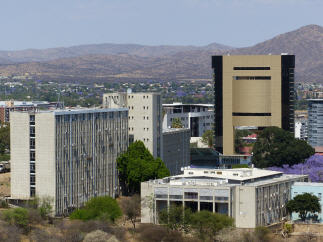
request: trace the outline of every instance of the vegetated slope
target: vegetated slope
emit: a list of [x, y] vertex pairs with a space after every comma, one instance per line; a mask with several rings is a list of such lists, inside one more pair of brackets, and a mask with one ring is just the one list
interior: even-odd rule
[[[58, 80], [95, 80], [99, 79], [108, 80], [143, 80], [147, 79], [162, 80], [212, 79], [211, 56], [215, 54], [270, 54], [276, 54], [287, 53], [296, 55], [296, 80], [302, 82], [309, 81], [323, 82], [323, 27], [316, 25], [309, 25], [294, 31], [279, 35], [271, 39], [250, 47], [245, 48], [231, 49], [228, 47], [216, 44], [212, 44], [202, 47], [168, 46], [112, 45], [101, 45], [101, 54], [94, 53], [97, 49], [91, 45], [86, 48], [84, 46], [65, 48], [70, 51], [79, 48], [83, 51], [74, 51], [81, 54], [81, 56], [58, 59], [48, 61], [17, 64], [0, 65], [0, 75], [23, 75], [27, 73], [32, 76], [39, 78]], [[113, 54], [105, 54], [109, 52]]]

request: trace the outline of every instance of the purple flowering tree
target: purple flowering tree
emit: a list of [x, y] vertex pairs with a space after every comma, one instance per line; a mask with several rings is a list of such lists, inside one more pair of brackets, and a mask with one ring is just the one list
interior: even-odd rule
[[303, 163], [296, 164], [291, 166], [287, 165], [283, 165], [283, 167], [270, 167], [268, 168], [269, 170], [278, 171], [282, 172], [286, 174], [300, 174], [309, 175], [310, 180], [313, 182], [323, 182], [323, 156], [316, 154], [309, 158]]

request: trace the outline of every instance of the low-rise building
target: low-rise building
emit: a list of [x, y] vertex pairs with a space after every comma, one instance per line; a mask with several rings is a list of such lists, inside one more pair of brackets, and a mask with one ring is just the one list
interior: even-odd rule
[[186, 168], [182, 175], [168, 177], [163, 179], [153, 180], [141, 183], [141, 196], [142, 200], [141, 213], [141, 223], [158, 223], [158, 215], [160, 211], [173, 204], [190, 208], [193, 212], [197, 211], [206, 210], [223, 214], [230, 216], [235, 219], [235, 226], [239, 228], [254, 228], [258, 226], [263, 226], [282, 221], [287, 215], [285, 206], [291, 197], [291, 187], [294, 182], [307, 180], [309, 176], [303, 175], [286, 175], [281, 172], [252, 168], [232, 169], [208, 169]]
[[[309, 193], [318, 197], [321, 207], [321, 212], [316, 214], [318, 222], [322, 223], [323, 221], [323, 202], [322, 198], [323, 190], [323, 183], [302, 182], [297, 182], [292, 185], [292, 189], [291, 194], [292, 192], [292, 198], [293, 198], [298, 195], [306, 193]], [[292, 219], [295, 220], [299, 220], [300, 218], [297, 212], [292, 214]]]
[[214, 108], [213, 104], [190, 104], [175, 103], [171, 104], [163, 104], [163, 111], [164, 115], [163, 122], [163, 128], [165, 129], [171, 127], [174, 119], [179, 119], [181, 122], [184, 128], [189, 128], [191, 131], [191, 137], [201, 137], [205, 131], [213, 129], [214, 119]]
[[190, 165], [190, 130], [185, 128], [183, 129], [163, 129], [163, 161], [169, 170], [171, 175], [176, 175], [181, 174], [181, 167], [185, 167]]

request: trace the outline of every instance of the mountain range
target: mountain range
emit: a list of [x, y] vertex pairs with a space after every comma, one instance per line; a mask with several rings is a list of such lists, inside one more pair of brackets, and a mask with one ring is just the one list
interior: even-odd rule
[[318, 25], [307, 25], [296, 30], [279, 35], [273, 38], [250, 47], [242, 48], [236, 48], [215, 43], [204, 46], [150, 46], [131, 44], [97, 44], [45, 49], [32, 49], [17, 51], [0, 51], [0, 76], [28, 75], [35, 79], [42, 79], [62, 81], [81, 81], [152, 80], [198, 80], [211, 79], [212, 75], [211, 62], [211, 56], [216, 54], [220, 55], [225, 54], [237, 55], [246, 54], [276, 54], [287, 53], [296, 55], [296, 82], [323, 82], [323, 27]]

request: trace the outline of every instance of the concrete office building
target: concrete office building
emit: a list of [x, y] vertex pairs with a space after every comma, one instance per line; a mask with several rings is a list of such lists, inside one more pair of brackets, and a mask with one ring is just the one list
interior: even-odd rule
[[232, 155], [234, 152], [234, 133], [235, 127], [248, 126], [255, 126], [260, 129], [270, 126], [277, 126], [294, 133], [294, 76], [295, 56], [288, 55], [231, 56], [212, 56], [212, 67], [214, 71], [215, 111], [215, 148], [225, 155]]
[[53, 199], [53, 206], [56, 215], [63, 215], [76, 208], [81, 206], [92, 197], [108, 195], [114, 197], [118, 192], [118, 185], [116, 165], [116, 159], [119, 154], [126, 151], [128, 144], [128, 110], [124, 108], [118, 109], [95, 109], [65, 110], [30, 112], [12, 112], [10, 133], [11, 143], [11, 200], [28, 200], [35, 196], [42, 197], [49, 197]]
[[163, 104], [163, 110], [164, 114], [163, 123], [163, 129], [170, 128], [174, 119], [178, 118], [182, 123], [184, 128], [189, 128], [191, 131], [191, 137], [201, 137], [205, 131], [213, 129], [214, 119], [214, 108], [213, 104], [190, 104], [174, 103], [172, 104]]
[[129, 109], [129, 132], [130, 142], [137, 140], [141, 140], [149, 150], [155, 158], [158, 157], [162, 158], [162, 105], [161, 98], [160, 94], [156, 93], [133, 93], [129, 91], [129, 93], [108, 93], [103, 95], [103, 107], [108, 108], [117, 108], [121, 107]]
[[141, 223], [158, 223], [158, 215], [160, 211], [174, 204], [189, 208], [193, 211], [205, 210], [225, 214], [234, 218], [235, 226], [239, 228], [254, 228], [258, 226], [263, 226], [282, 221], [284, 217], [288, 216], [286, 210], [285, 206], [291, 197], [291, 186], [295, 182], [308, 180], [308, 175], [286, 175], [280, 172], [252, 168], [234, 169], [210, 169], [186, 168], [183, 175], [175, 176], [141, 183], [141, 196], [142, 200], [141, 209]]
[[[301, 182], [297, 182], [293, 184], [292, 189], [292, 198], [293, 198], [298, 195], [304, 194], [305, 193], [309, 193], [314, 195], [318, 197], [321, 207], [321, 212], [316, 214], [317, 216], [318, 221], [321, 223], [323, 222], [323, 202], [322, 198], [323, 190], [323, 183], [302, 182]], [[300, 220], [298, 213], [293, 213], [292, 215], [292, 219], [295, 220]], [[312, 216], [314, 215], [313, 213]]]
[[323, 146], [323, 99], [311, 99], [307, 101], [309, 101], [308, 112], [308, 140], [309, 144], [313, 147]]
[[190, 165], [190, 129], [163, 129], [163, 161], [169, 170], [171, 175], [177, 175], [182, 173], [181, 168], [185, 167]]

